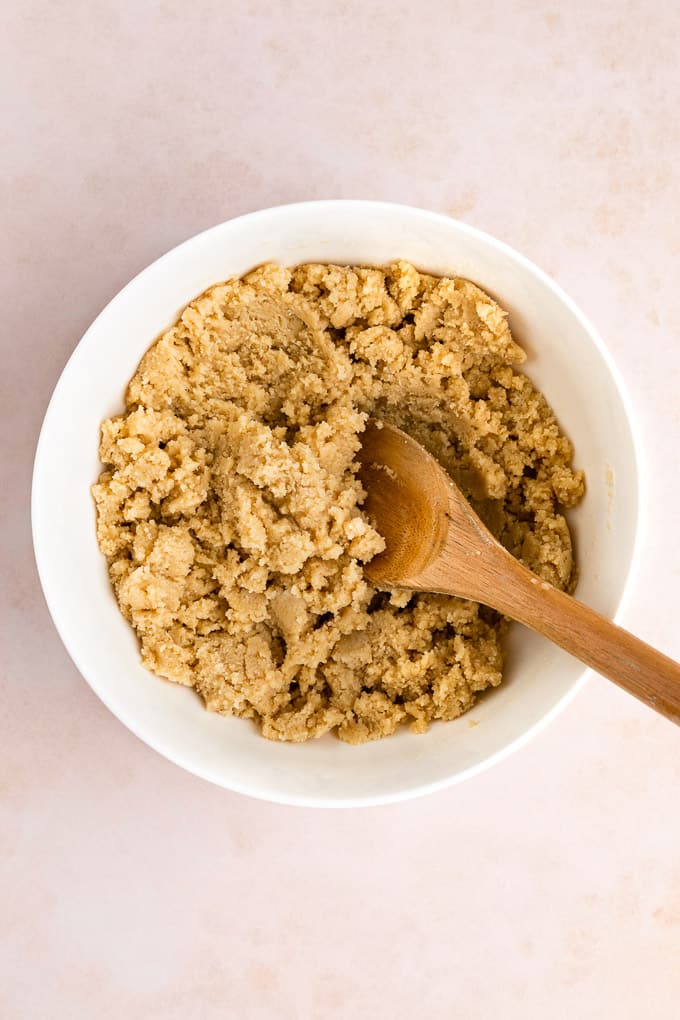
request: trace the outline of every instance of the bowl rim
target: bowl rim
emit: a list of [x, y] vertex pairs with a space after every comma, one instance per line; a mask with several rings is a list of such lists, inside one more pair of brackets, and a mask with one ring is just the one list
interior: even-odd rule
[[585, 686], [593, 671], [585, 666], [570, 688], [542, 717], [516, 738], [481, 761], [447, 777], [388, 794], [335, 798], [287, 795], [259, 784], [253, 786], [237, 781], [227, 783], [220, 774], [186, 760], [184, 756], [128, 715], [84, 670], [60, 612], [57, 592], [51, 588], [45, 566], [47, 557], [37, 521], [44, 452], [59, 392], [86, 345], [91, 342], [100, 318], [124, 299], [128, 291], [143, 284], [145, 275], [180, 251], [234, 223], [248, 224], [281, 213], [289, 214], [304, 210], [353, 207], [355, 211], [380, 209], [397, 213], [416, 214], [426, 221], [454, 225], [460, 233], [489, 245], [534, 277], [568, 308], [602, 358], [618, 393], [628, 426], [636, 484], [634, 530], [628, 568], [613, 618], [618, 621], [627, 607], [634, 582], [638, 575], [647, 510], [642, 494], [646, 491], [641, 436], [635, 426], [634, 408], [626, 384], [614, 359], [597, 330], [575, 302], [557, 282], [531, 260], [510, 245], [485, 231], [442, 213], [402, 203], [363, 199], [318, 199], [266, 207], [231, 218], [197, 233], [169, 249], [142, 269], [105, 304], [85, 331], [68, 358], [56, 382], [46, 409], [35, 450], [31, 488], [31, 526], [34, 556], [41, 587], [52, 621], [67, 652], [79, 673], [111, 713], [135, 736], [165, 758], [188, 772], [221, 788], [260, 800], [289, 806], [335, 808], [370, 807], [410, 800], [454, 786], [492, 767], [526, 745], [558, 716]]

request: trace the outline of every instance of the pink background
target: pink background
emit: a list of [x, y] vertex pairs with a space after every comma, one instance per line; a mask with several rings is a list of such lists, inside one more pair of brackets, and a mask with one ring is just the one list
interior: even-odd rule
[[2, 342], [2, 734], [0, 750], [0, 1017], [5, 1018], [371, 1018], [676, 1018], [680, 1008], [680, 732], [597, 677], [555, 723], [513, 758], [468, 783], [427, 799], [382, 809], [333, 813], [277, 807], [231, 795], [185, 774], [137, 741], [103, 708], [71, 664], [48, 618], [32, 560], [28, 502], [32, 456], [42, 415], [63, 364], [93, 316], [133, 274], [174, 244], [213, 223], [261, 206], [316, 197], [367, 197], [401, 201], [449, 213], [502, 237], [555, 276], [599, 327], [630, 389], [646, 455], [647, 513], [641, 569], [622, 622], [678, 659], [680, 558], [668, 535], [678, 528], [680, 237], [679, 7], [667, 2], [306, 2], [110, 2], [11, 0], [3, 18], [0, 70], [10, 102], [3, 115]]

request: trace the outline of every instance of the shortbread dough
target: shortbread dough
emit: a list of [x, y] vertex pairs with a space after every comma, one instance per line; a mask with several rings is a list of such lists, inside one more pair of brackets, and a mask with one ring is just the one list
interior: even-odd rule
[[125, 413], [102, 423], [100, 455], [105, 468], [94, 488], [98, 538], [121, 611], [137, 632], [144, 665], [160, 677], [195, 688], [209, 709], [253, 720], [267, 739], [302, 741], [331, 731], [352, 744], [387, 736], [403, 723], [422, 733], [432, 720], [452, 720], [473, 706], [479, 693], [502, 682], [502, 619], [489, 609], [452, 597], [375, 589], [363, 576], [363, 564], [385, 545], [364, 514], [355, 458], [367, 415], [397, 424], [423, 444], [444, 466], [503, 545], [540, 576], [563, 590], [573, 590], [576, 573], [564, 509], [578, 503], [584, 491], [583, 474], [572, 468], [572, 448], [543, 396], [517, 368], [525, 359], [498, 304], [470, 281], [426, 275], [402, 260], [385, 269], [312, 264], [290, 269], [271, 264], [212, 288], [190, 304], [144, 356], [127, 389]]

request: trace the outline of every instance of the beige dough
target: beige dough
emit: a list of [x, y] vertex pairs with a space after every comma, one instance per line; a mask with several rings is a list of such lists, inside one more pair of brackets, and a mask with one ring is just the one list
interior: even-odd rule
[[470, 708], [481, 691], [502, 682], [502, 620], [491, 611], [455, 597], [376, 590], [364, 579], [362, 565], [384, 545], [362, 512], [355, 458], [367, 414], [398, 424], [424, 445], [450, 473], [498, 538], [540, 576], [567, 591], [576, 583], [570, 536], [562, 510], [578, 502], [584, 491], [583, 475], [571, 468], [572, 449], [544, 398], [517, 368], [526, 357], [511, 336], [503, 310], [470, 281], [426, 276], [402, 261], [386, 269], [307, 265], [289, 269], [267, 264], [241, 279], [215, 286], [193, 302], [145, 355], [128, 387], [125, 413], [102, 423], [100, 454], [105, 468], [94, 488], [99, 542], [121, 610], [139, 636], [143, 664], [160, 677], [195, 688], [209, 709], [254, 720], [267, 738], [300, 742], [331, 730], [352, 744], [389, 735], [404, 722], [421, 733], [433, 719], [451, 720]]

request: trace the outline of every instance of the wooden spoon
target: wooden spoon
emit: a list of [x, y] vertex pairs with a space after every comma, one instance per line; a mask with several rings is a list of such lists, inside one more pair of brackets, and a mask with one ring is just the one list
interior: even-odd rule
[[375, 585], [452, 594], [484, 604], [534, 629], [672, 721], [680, 725], [680, 666], [593, 610], [544, 581], [522, 565], [495, 540], [441, 466], [418, 443], [396, 427], [370, 420], [362, 438], [359, 476], [367, 494], [364, 508], [386, 542], [386, 549], [365, 565], [365, 574]]

